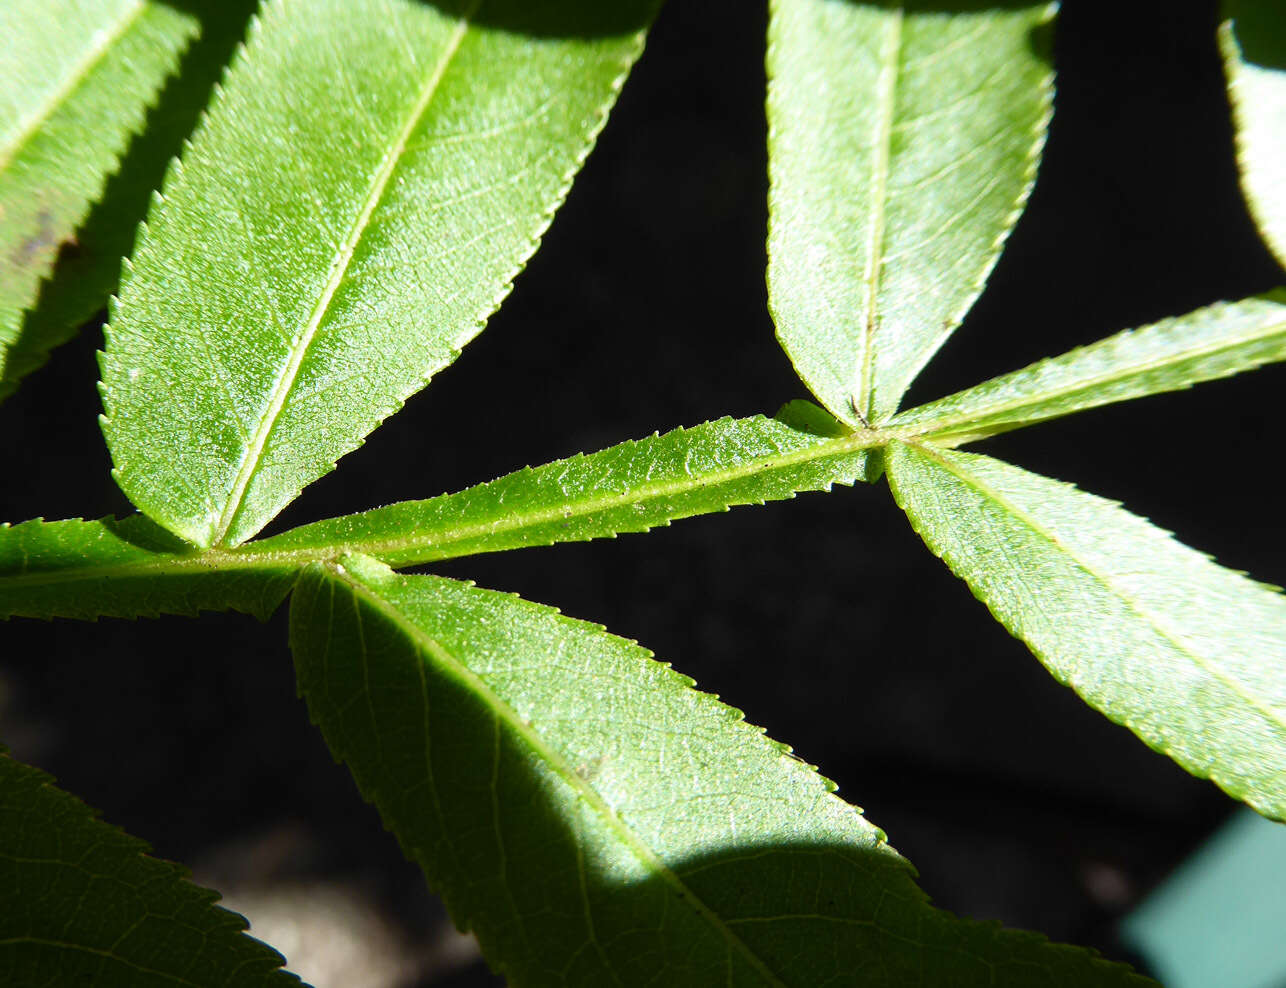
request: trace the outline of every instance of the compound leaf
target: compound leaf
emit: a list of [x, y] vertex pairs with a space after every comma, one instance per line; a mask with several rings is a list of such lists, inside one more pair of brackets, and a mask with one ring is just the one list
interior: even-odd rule
[[1286, 8], [1277, 0], [1225, 0], [1219, 38], [1233, 111], [1242, 184], [1251, 213], [1270, 248], [1282, 265], [1286, 267]]
[[769, 37], [769, 295], [779, 339], [808, 387], [833, 414], [850, 424], [877, 423], [892, 414], [913, 378], [964, 317], [980, 290], [1030, 190], [1051, 107], [1052, 81], [1045, 35], [1054, 8], [1047, 4], [997, 4], [980, 0], [879, 3], [848, 0], [773, 0]]
[[299, 980], [281, 969], [284, 960], [272, 949], [245, 934], [244, 918], [215, 906], [218, 894], [190, 883], [180, 866], [146, 856], [146, 844], [103, 822], [79, 800], [56, 787], [49, 775], [15, 761], [0, 747], [0, 984], [19, 986], [90, 984], [104, 988], [166, 988], [268, 988], [300, 985]]
[[223, 559], [217, 554], [200, 554], [141, 515], [123, 519], [44, 521], [35, 520], [12, 526], [0, 524], [0, 619], [11, 617], [94, 619], [101, 616], [129, 618], [162, 614], [194, 614], [203, 610], [238, 610], [266, 619], [288, 593], [297, 571], [291, 566], [264, 560]]
[[655, 0], [600, 5], [583, 0], [553, 0], [540, 6], [517, 0], [269, 0], [186, 154], [170, 173], [122, 286], [103, 359], [104, 425], [120, 485], [138, 507], [163, 526], [199, 546], [236, 545], [253, 535], [307, 484], [326, 472], [476, 335], [533, 249], [594, 139], [640, 46]]
[[314, 523], [247, 546], [250, 551], [276, 555], [340, 546], [400, 566], [478, 553], [641, 532], [680, 518], [791, 497], [802, 491], [829, 490], [832, 484], [876, 479], [867, 448], [879, 440], [871, 433], [840, 432], [825, 436], [758, 415], [743, 419], [724, 419], [614, 446], [602, 451], [524, 469], [462, 491], [426, 500], [399, 503], [359, 514]]
[[1104, 404], [1185, 388], [1199, 382], [1229, 376], [1286, 358], [1286, 290], [1259, 297], [1213, 305], [1188, 314], [1120, 334], [996, 378], [947, 397], [896, 415], [888, 424], [893, 431], [911, 427], [929, 439], [945, 442], [963, 443]]
[[840, 801], [816, 772], [638, 646], [540, 605], [433, 576], [401, 576], [365, 556], [309, 568], [293, 600], [291, 634], [301, 692], [334, 753], [348, 762], [362, 790], [447, 901], [458, 924], [474, 928], [487, 958], [516, 985], [772, 985], [1070, 986], [1151, 984], [1087, 951], [1051, 944], [1037, 936], [956, 919], [929, 906], [907, 865], [855, 808]]
[[890, 487], [919, 534], [1011, 633], [1023, 640], [1059, 681], [1071, 686], [1089, 703], [1197, 776], [1209, 779], [1269, 817], [1286, 818], [1286, 639], [1286, 596], [1220, 566], [1117, 504], [988, 457], [894, 442], [884, 456]]
[[141, 128], [149, 106], [198, 30], [196, 18], [170, 4], [148, 0], [43, 0], [0, 4], [0, 37], [7, 39], [0, 53], [0, 399], [12, 391], [19, 376], [34, 367], [65, 326], [26, 327], [23, 319], [63, 246], [75, 247], [75, 232], [133, 134]]

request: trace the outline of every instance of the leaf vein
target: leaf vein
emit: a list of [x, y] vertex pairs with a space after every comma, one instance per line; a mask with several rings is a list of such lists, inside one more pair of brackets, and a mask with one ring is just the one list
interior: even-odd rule
[[482, 1], [472, 0], [469, 6], [460, 16], [457, 27], [408, 115], [406, 123], [382, 161], [328, 280], [273, 389], [271, 398], [244, 456], [223, 511], [217, 522], [212, 544], [219, 545], [223, 543], [244, 502], [249, 485], [262, 456], [271, 431], [282, 411], [305, 357], [335, 294], [343, 282], [358, 245], [395, 171], [407, 142], [426, 112]]

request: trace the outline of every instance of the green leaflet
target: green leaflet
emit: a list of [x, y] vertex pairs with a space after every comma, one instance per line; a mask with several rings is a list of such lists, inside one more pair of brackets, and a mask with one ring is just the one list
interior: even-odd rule
[[1025, 641], [1059, 681], [1073, 687], [1087, 702], [1196, 775], [1210, 779], [1267, 816], [1286, 819], [1286, 680], [1280, 663], [1286, 652], [1286, 596], [1220, 566], [1114, 503], [984, 456], [892, 443], [884, 455], [891, 489], [920, 535], [1014, 635]]
[[560, 0], [534, 7], [523, 0], [269, 0], [186, 154], [170, 173], [122, 287], [103, 358], [104, 429], [123, 491], [156, 522], [198, 545], [236, 545], [253, 535], [307, 484], [323, 474], [475, 336], [531, 252], [587, 152], [640, 46], [656, 0], [600, 5], [584, 0]]
[[[147, 111], [147, 119], [122, 152], [100, 193], [49, 271], [33, 304], [23, 313], [15, 342], [4, 358], [0, 380], [0, 400], [13, 390], [22, 378], [42, 365], [53, 348], [67, 341], [106, 304], [118, 287], [122, 258], [130, 254], [155, 189], [160, 187], [167, 165], [180, 151], [245, 29], [256, 0], [183, 0], [182, 10], [199, 18], [199, 37], [193, 40]], [[120, 89], [115, 96], [133, 98], [133, 90]]]
[[908, 866], [856, 809], [840, 801], [816, 772], [638, 646], [540, 605], [433, 576], [400, 576], [366, 557], [310, 568], [293, 599], [291, 632], [301, 692], [333, 751], [349, 763], [361, 788], [447, 901], [457, 922], [474, 929], [488, 959], [516, 985], [836, 985], [1067, 986], [1152, 984], [1083, 950], [1050, 944], [1038, 936], [960, 920], [929, 907]]
[[244, 918], [215, 906], [218, 894], [190, 883], [180, 866], [146, 856], [146, 844], [97, 819], [94, 813], [37, 769], [15, 762], [0, 746], [0, 983], [13, 986], [74, 985], [132, 988], [251, 988], [255, 986], [299, 986], [299, 980], [281, 969], [283, 959], [274, 950], [244, 934]]
[[308, 525], [246, 547], [260, 552], [284, 553], [338, 546], [401, 566], [477, 553], [642, 532], [680, 518], [791, 497], [802, 491], [829, 490], [832, 484], [876, 479], [866, 448], [879, 440], [870, 432], [818, 435], [760, 416], [743, 419], [724, 419], [614, 446], [592, 455], [581, 455], [516, 472], [460, 492], [422, 501], [406, 502]]
[[[52, 330], [24, 326], [24, 312], [35, 302], [40, 283], [50, 272], [61, 248], [75, 244], [75, 233], [130, 138], [141, 127], [149, 105], [197, 31], [197, 19], [168, 4], [149, 0], [43, 0], [37, 3], [12, 2], [0, 5], [0, 37], [6, 39], [0, 54], [0, 399], [12, 391], [19, 376], [40, 360], [34, 356], [59, 340], [42, 338]], [[14, 349], [24, 352], [21, 359], [13, 359]]]
[[739, 420], [725, 419], [522, 470], [462, 492], [323, 521], [232, 549], [194, 550], [143, 517], [92, 522], [67, 521], [0, 526], [0, 616], [93, 618], [232, 608], [265, 617], [281, 602], [299, 568], [357, 551], [400, 566], [502, 549], [584, 540], [646, 530], [678, 518], [772, 500], [879, 476], [866, 448], [884, 440], [875, 433], [828, 429], [834, 422], [807, 402], [794, 402], [786, 409], [804, 428], [759, 416]]
[[1202, 381], [1233, 375], [1286, 357], [1286, 289], [1265, 296], [1211, 306], [1142, 328], [1125, 332], [1033, 365], [897, 415], [888, 424], [893, 429], [913, 428], [930, 439], [954, 444], [967, 442], [1095, 406], [1187, 387]]
[[773, 0], [769, 37], [769, 290], [778, 336], [803, 380], [831, 412], [850, 424], [878, 423], [894, 412], [909, 383], [964, 317], [980, 290], [1030, 190], [1051, 107], [1052, 75], [1045, 55], [1052, 4], [999, 5], [978, 0], [881, 4], [835, 0]]
[[1242, 184], [1250, 210], [1268, 244], [1282, 265], [1286, 267], [1286, 10], [1279, 0], [1225, 0], [1219, 38], [1233, 108]]
[[0, 525], [0, 619], [16, 616], [43, 618], [63, 617], [85, 619], [107, 616], [130, 618], [168, 613], [195, 614], [200, 611], [234, 609], [266, 619], [283, 600], [295, 578], [295, 569], [268, 561], [223, 560], [218, 553], [198, 554], [142, 516], [134, 516], [121, 520], [43, 522], [38, 519], [13, 526]]

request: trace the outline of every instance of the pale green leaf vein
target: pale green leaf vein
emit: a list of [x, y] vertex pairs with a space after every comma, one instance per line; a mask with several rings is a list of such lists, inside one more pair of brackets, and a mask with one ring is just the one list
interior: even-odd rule
[[409, 536], [331, 540], [321, 544], [292, 547], [280, 545], [276, 537], [231, 548], [215, 548], [188, 554], [157, 553], [154, 557], [102, 566], [84, 565], [31, 571], [26, 557], [21, 568], [2, 577], [3, 585], [18, 588], [153, 574], [159, 575], [206, 571], [251, 570], [268, 566], [301, 567], [355, 553], [373, 556], [396, 566], [452, 558], [452, 546], [485, 535], [501, 535], [560, 520], [571, 521], [634, 504], [662, 500], [704, 488], [730, 484], [766, 472], [883, 445], [896, 434], [877, 430], [861, 430], [814, 445], [756, 458], [717, 471], [703, 472], [694, 469], [680, 479], [655, 481], [596, 496], [583, 496], [547, 508], [510, 512], [502, 518], [425, 530]]
[[472, 0], [469, 6], [460, 16], [457, 25], [425, 83], [401, 131], [381, 162], [361, 209], [339, 251], [333, 270], [273, 387], [268, 405], [246, 450], [232, 488], [215, 530], [213, 544], [222, 545], [243, 503], [247, 489], [260, 463], [268, 438], [291, 392], [305, 357], [335, 294], [344, 282], [358, 244], [380, 202], [412, 135], [421, 122], [482, 1]]
[[882, 270], [890, 164], [898, 79], [900, 71], [904, 9], [900, 4], [891, 13], [881, 44], [881, 66], [877, 86], [877, 117], [873, 150], [874, 163], [872, 171], [867, 263], [864, 279], [867, 291], [865, 322], [865, 342], [862, 348], [861, 363], [853, 407], [863, 422], [868, 422], [873, 413], [873, 384], [875, 337], [878, 327], [878, 297]]
[[[1110, 574], [1103, 572], [1087, 561], [1027, 511], [973, 474], [963, 470], [950, 460], [942, 456], [929, 444], [911, 443], [920, 453], [960, 480], [1000, 506], [1034, 533], [1055, 547], [1081, 571], [1119, 599], [1135, 614], [1178, 652], [1243, 700], [1269, 722], [1286, 731], [1286, 715], [1269, 706], [1224, 669], [1210, 662], [1191, 647], [1181, 635], [1174, 634], [1167, 626], [1130, 592], [1119, 587]], [[1004, 548], [1005, 540], [998, 535], [997, 543]], [[1023, 569], [1011, 562], [1017, 573]]]
[[[25, 145], [68, 98], [71, 94], [105, 57], [115, 45], [133, 26], [144, 11], [146, 6], [143, 0], [135, 0], [132, 10], [126, 10], [116, 24], [99, 32], [96, 42], [86, 49], [81, 59], [50, 94], [43, 104], [39, 105], [19, 127], [16, 136], [9, 146], [0, 152], [0, 171], [6, 169]], [[17, 43], [17, 39], [10, 39], [10, 43]]]
[[[909, 427], [936, 441], [968, 442], [1039, 420], [1012, 419], [1006, 417], [1030, 409], [1035, 415], [1043, 408], [1083, 394], [1090, 400], [1085, 407], [1115, 400], [1113, 387], [1186, 362], [1211, 360], [1272, 339], [1286, 333], [1286, 314], [1281, 318], [1250, 326], [1250, 331], [1199, 340], [1192, 345], [1158, 350], [1134, 359], [1112, 361], [1097, 373], [1069, 376], [1057, 383], [1043, 382], [1036, 392], [1003, 387], [1007, 381], [1027, 377], [1037, 370], [1089, 353], [1092, 348], [1141, 341], [1154, 327], [1131, 330], [1059, 357], [1050, 358], [967, 390], [894, 416], [890, 425]], [[996, 398], [987, 397], [955, 407], [973, 391], [988, 388], [998, 393]], [[1204, 380], [1204, 376], [1177, 380], [1169, 387], [1177, 388]], [[1274, 353], [1261, 362], [1282, 358]], [[1091, 400], [1099, 394], [1107, 396], [1099, 400]]]
[[644, 867], [684, 896], [685, 901], [721, 936], [730, 949], [743, 957], [769, 984], [783, 988], [787, 987], [732, 930], [729, 925], [703, 902], [646, 844], [615, 812], [602, 796], [580, 775], [566, 758], [548, 745], [540, 735], [474, 671], [377, 593], [348, 574], [342, 563], [329, 563], [326, 568], [353, 593], [396, 626], [421, 649], [488, 705], [497, 718], [497, 729], [501, 720], [595, 812]]

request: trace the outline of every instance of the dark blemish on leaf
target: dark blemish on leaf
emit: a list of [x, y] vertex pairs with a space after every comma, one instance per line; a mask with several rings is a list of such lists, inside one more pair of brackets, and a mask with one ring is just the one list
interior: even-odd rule
[[863, 412], [858, 406], [856, 400], [856, 396], [849, 396], [849, 403], [850, 407], [857, 416], [863, 428], [870, 429], [869, 423]]
[[40, 259], [48, 249], [58, 243], [54, 227], [54, 217], [48, 209], [43, 209], [36, 215], [37, 231], [19, 243], [11, 254], [11, 262], [17, 267], [25, 267]]

